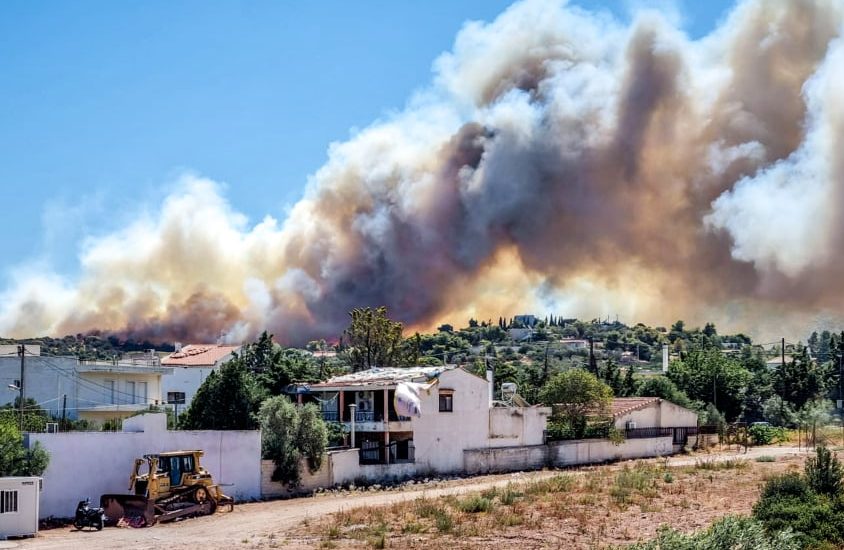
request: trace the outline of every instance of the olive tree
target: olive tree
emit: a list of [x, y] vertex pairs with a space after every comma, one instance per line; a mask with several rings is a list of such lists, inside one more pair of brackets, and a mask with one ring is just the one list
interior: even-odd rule
[[299, 408], [282, 395], [264, 400], [258, 413], [262, 435], [262, 454], [265, 459], [272, 459], [276, 465], [271, 480], [294, 485], [298, 483], [300, 476], [299, 464], [303, 457], [306, 461], [309, 469], [312, 473], [320, 468], [328, 440], [328, 431], [317, 407], [311, 403]]

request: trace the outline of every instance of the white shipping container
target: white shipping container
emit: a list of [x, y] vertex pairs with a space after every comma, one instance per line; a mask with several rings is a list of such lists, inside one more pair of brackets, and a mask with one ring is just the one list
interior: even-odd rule
[[42, 477], [1, 477], [0, 482], [0, 538], [35, 535], [38, 531], [39, 508]]

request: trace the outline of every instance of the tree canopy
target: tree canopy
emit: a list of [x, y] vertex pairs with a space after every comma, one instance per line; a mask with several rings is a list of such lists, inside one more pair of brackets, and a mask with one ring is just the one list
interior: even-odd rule
[[344, 333], [345, 344], [349, 346], [348, 354], [352, 369], [356, 371], [377, 367], [383, 368], [405, 366], [409, 361], [410, 349], [404, 344], [402, 323], [388, 319], [386, 307], [375, 308], [356, 308], [350, 312], [351, 321], [349, 326]]
[[612, 396], [612, 389], [602, 382], [594, 375], [582, 369], [572, 369], [553, 376], [541, 389], [539, 396], [542, 403], [553, 408], [552, 420], [560, 422], [567, 426], [577, 438], [582, 437], [586, 431], [588, 417], [592, 416], [600, 418], [609, 416], [609, 407]]

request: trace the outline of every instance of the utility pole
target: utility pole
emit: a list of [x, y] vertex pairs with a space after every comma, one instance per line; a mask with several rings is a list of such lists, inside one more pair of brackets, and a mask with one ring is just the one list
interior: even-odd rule
[[839, 363], [839, 381], [838, 379], [839, 393], [838, 406], [840, 415], [842, 420], [842, 443], [844, 446], [844, 409], [841, 408], [844, 407], [844, 395], [842, 395], [842, 359], [844, 359], [844, 349], [840, 348], [838, 353]]
[[20, 344], [18, 350], [20, 357], [20, 370], [19, 393], [20, 426], [20, 431], [22, 435], [24, 431], [24, 392], [25, 360], [25, 344]]
[[61, 428], [62, 432], [67, 430], [66, 425], [66, 413], [67, 395], [65, 394], [64, 393], [63, 398], [62, 413]]
[[547, 382], [548, 374], [548, 357], [549, 343], [550, 342], [546, 341], [544, 353], [543, 379], [543, 384]]
[[782, 338], [781, 343], [781, 363], [783, 367], [785, 364], [785, 338]]
[[782, 420], [784, 417], [784, 405], [786, 390], [785, 355], [785, 341], [784, 336], [781, 341], [781, 364], [782, 382], [783, 384], [782, 389], [780, 413], [781, 415], [780, 419]]

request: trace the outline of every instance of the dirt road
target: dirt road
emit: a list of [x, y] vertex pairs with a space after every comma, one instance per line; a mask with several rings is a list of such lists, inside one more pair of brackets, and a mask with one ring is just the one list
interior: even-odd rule
[[[232, 512], [140, 529], [124, 528], [108, 528], [101, 532], [78, 532], [70, 528], [42, 531], [36, 538], [17, 541], [17, 547], [26, 550], [81, 548], [114, 549], [166, 549], [171, 550], [203, 548], [302, 548], [302, 543], [287, 538], [286, 533], [303, 522], [343, 510], [365, 506], [378, 506], [423, 497], [433, 497], [477, 491], [514, 482], [535, 480], [557, 475], [558, 471], [533, 472], [487, 476], [443, 482], [435, 486], [421, 485], [402, 490], [331, 493], [290, 500], [240, 504]], [[751, 449], [748, 453], [722, 452], [697, 457], [679, 456], [667, 459], [669, 467], [691, 465], [701, 458], [708, 460], [723, 460], [739, 458], [751, 459], [762, 455], [779, 456], [799, 454], [797, 447], [767, 447]], [[618, 463], [598, 468], [619, 468]]]

